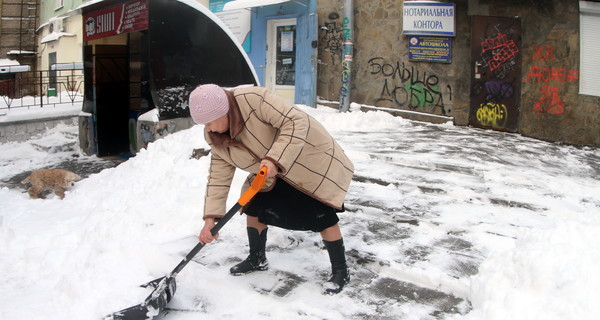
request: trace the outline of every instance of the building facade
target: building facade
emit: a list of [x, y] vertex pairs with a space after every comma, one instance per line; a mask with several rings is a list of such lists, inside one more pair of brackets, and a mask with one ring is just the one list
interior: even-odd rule
[[[40, 0], [40, 16], [39, 27], [37, 31], [38, 36], [37, 59], [38, 66], [42, 70], [50, 70], [52, 65], [57, 64], [79, 64], [83, 61], [82, 50], [81, 50], [83, 41], [82, 34], [81, 6], [83, 6], [85, 1], [81, 0]], [[79, 91], [83, 90], [82, 86]]]
[[[600, 68], [592, 57], [590, 63], [582, 63], [582, 44], [597, 43], [592, 37], [599, 32], [583, 35], [595, 21], [600, 21], [599, 3], [594, 1], [520, 1], [468, 0], [442, 1], [454, 5], [455, 34], [440, 41], [451, 46], [450, 62], [415, 61], [409, 57], [414, 53], [408, 44], [422, 39], [406, 32], [416, 25], [403, 26], [405, 6], [419, 4], [419, 1], [382, 0], [378, 1], [354, 1], [354, 27], [351, 102], [390, 109], [403, 116], [428, 121], [452, 121], [456, 125], [477, 127], [518, 133], [538, 139], [582, 145], [600, 145], [600, 78], [594, 79], [593, 75], [600, 73]], [[327, 101], [339, 100], [342, 74], [343, 12], [344, 0], [333, 0], [318, 2], [320, 34], [319, 45], [318, 95]], [[600, 54], [600, 48], [587, 45], [591, 52], [586, 52], [588, 57]], [[580, 23], [586, 18], [593, 19], [589, 25]]]
[[[600, 146], [600, 66], [597, 58], [600, 54], [600, 1], [535, 0], [531, 1], [470, 0], [440, 1], [434, 5], [450, 9], [453, 22], [451, 36], [443, 33], [425, 34], [412, 30], [439, 19], [407, 19], [430, 2], [401, 0], [354, 1], [348, 0], [198, 0], [189, 0], [216, 12], [224, 21], [233, 17], [239, 22], [231, 29], [241, 28], [244, 36], [239, 39], [256, 72], [258, 82], [301, 104], [314, 105], [317, 96], [323, 105], [330, 101], [340, 101], [340, 91], [345, 80], [351, 80], [350, 101], [362, 105], [367, 110], [373, 106], [412, 119], [439, 122], [450, 121], [457, 125], [518, 133], [542, 140], [582, 145]], [[18, 60], [20, 64], [32, 66], [30, 70], [49, 70], [53, 64], [76, 64], [80, 68], [86, 59], [85, 45], [122, 45], [134, 43], [131, 37], [145, 37], [144, 32], [86, 42], [83, 37], [85, 26], [82, 16], [88, 6], [101, 7], [127, 1], [41, 0], [32, 2], [10, 1], [1, 0], [0, 57]], [[344, 61], [344, 28], [347, 22], [343, 7], [352, 2], [353, 46], [350, 71]], [[225, 11], [225, 6], [233, 6], [235, 11]], [[430, 44], [424, 49], [414, 44]], [[172, 118], [162, 108], [161, 115]]]
[[296, 103], [316, 107], [317, 41], [318, 34], [317, 5], [317, 0], [267, 0], [263, 1], [247, 0], [211, 0], [208, 7], [219, 16], [232, 30], [240, 35], [239, 40], [248, 54], [257, 72], [261, 85]]
[[82, 49], [85, 83], [83, 111], [87, 114], [80, 117], [80, 145], [86, 153], [129, 156], [149, 143], [167, 134], [189, 128], [192, 124], [189, 116], [188, 99], [190, 92], [199, 84], [214, 83], [226, 87], [231, 87], [246, 84], [254, 85], [258, 83], [256, 75], [249, 59], [231, 33], [220, 20], [204, 6], [192, 0], [106, 0], [81, 7], [83, 42]]
[[0, 0], [0, 59], [8, 59], [17, 61], [22, 65], [30, 65], [35, 71], [35, 55], [37, 47], [37, 36], [36, 31], [38, 24], [38, 20], [39, 0], [30, 0], [32, 1], [17, 0], [9, 1], [5, 0]]

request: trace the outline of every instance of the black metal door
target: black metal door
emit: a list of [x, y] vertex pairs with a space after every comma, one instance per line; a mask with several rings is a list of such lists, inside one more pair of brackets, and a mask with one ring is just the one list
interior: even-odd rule
[[479, 16], [473, 16], [471, 22], [471, 39], [472, 59], [471, 90], [469, 124], [478, 127], [513, 132], [517, 132], [520, 112], [521, 68], [521, 22], [519, 18]]

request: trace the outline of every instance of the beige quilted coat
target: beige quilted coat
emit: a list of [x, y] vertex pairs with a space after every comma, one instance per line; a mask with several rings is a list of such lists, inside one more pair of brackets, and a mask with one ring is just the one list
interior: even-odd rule
[[[260, 161], [265, 158], [271, 160], [279, 169], [278, 178], [283, 179], [299, 190], [334, 208], [341, 208], [351, 180], [354, 168], [352, 163], [338, 144], [320, 123], [288, 101], [262, 87], [237, 88], [228, 92], [230, 104], [229, 116], [230, 122], [230, 131], [226, 134], [211, 133], [205, 130], [205, 138], [211, 147], [211, 161], [205, 198], [204, 217], [220, 218], [226, 213], [226, 201], [236, 167], [250, 173], [243, 187], [242, 192], [246, 190], [260, 168]], [[269, 178], [263, 190], [271, 189], [274, 180]]]

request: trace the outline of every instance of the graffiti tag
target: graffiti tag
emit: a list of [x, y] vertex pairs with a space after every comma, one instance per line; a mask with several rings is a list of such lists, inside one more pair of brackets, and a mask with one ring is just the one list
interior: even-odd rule
[[484, 126], [490, 126], [496, 128], [503, 128], [506, 126], [507, 114], [507, 107], [503, 104], [499, 104], [488, 102], [480, 105], [476, 112], [476, 117], [480, 124]]
[[[565, 109], [565, 104], [560, 96], [558, 87], [548, 84], [553, 82], [566, 83], [576, 83], [579, 79], [579, 70], [553, 67], [549, 67], [531, 66], [525, 82], [536, 84], [545, 83], [540, 89], [541, 96], [538, 100], [534, 102], [533, 111], [540, 113], [544, 113], [558, 115], [563, 114]], [[538, 46], [534, 44], [535, 53], [532, 60], [537, 61], [542, 61], [546, 62], [557, 60], [554, 56], [555, 48], [548, 45]]]
[[[434, 113], [438, 110], [441, 114], [446, 115], [440, 81], [436, 75], [417, 70], [414, 66], [407, 67], [404, 62], [386, 63], [384, 58], [380, 57], [375, 57], [368, 61], [371, 75], [378, 75], [384, 78], [382, 89], [379, 97], [375, 102], [384, 101], [390, 101], [401, 107], [406, 107], [412, 110], [418, 110]], [[451, 92], [451, 86], [447, 85], [449, 92]]]

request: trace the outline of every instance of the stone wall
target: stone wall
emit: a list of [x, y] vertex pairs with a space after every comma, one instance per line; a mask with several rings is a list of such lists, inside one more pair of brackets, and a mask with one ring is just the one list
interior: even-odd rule
[[575, 144], [600, 145], [600, 97], [580, 95], [578, 76], [580, 68], [579, 29], [579, 7], [577, 1], [555, 1], [533, 2], [527, 5], [515, 1], [509, 6], [498, 4], [490, 4], [490, 10], [506, 16], [522, 16], [523, 34], [522, 52], [523, 56], [520, 132], [525, 135], [549, 141], [559, 141]]
[[[168, 135], [176, 132], [190, 128], [194, 125], [193, 121], [190, 117], [184, 118], [177, 118], [165, 120], [158, 120], [158, 110], [154, 109], [142, 115], [135, 121], [130, 121], [130, 152], [134, 154], [145, 148], [151, 143]], [[84, 114], [79, 116], [79, 144], [81, 149], [84, 154], [89, 155], [97, 154], [97, 149], [95, 133], [93, 127], [93, 122], [91, 114]]]
[[156, 120], [140, 119], [137, 121], [136, 136], [137, 152], [143, 148], [147, 148], [148, 144], [163, 138], [168, 135], [176, 132], [190, 128], [194, 125], [194, 123], [190, 116], [183, 118], [176, 118], [164, 120]]
[[[468, 117], [468, 84], [469, 74], [463, 71], [469, 67], [468, 60], [459, 58], [469, 55], [469, 27], [467, 23], [466, 3], [456, 2], [457, 17], [456, 21], [457, 37], [453, 39], [453, 59], [451, 64], [408, 61], [408, 48], [407, 37], [402, 35], [402, 20], [403, 0], [382, 0], [380, 1], [354, 1], [355, 16], [354, 43], [354, 58], [352, 64], [352, 88], [351, 97], [353, 102], [379, 107], [405, 109], [420, 112], [454, 117], [457, 124], [465, 124]], [[317, 95], [327, 100], [338, 100], [341, 77], [341, 61], [343, 1], [319, 1], [319, 23], [320, 27], [319, 56], [320, 61], [318, 75]]]
[[[38, 0], [33, 1], [4, 1], [0, 2], [0, 14], [2, 18], [0, 21], [0, 58], [8, 58], [7, 53], [12, 50], [20, 50], [34, 52], [36, 51], [36, 42], [37, 10]], [[35, 67], [35, 59], [35, 55], [23, 55], [11, 56], [10, 58], [19, 60], [21, 64], [29, 64]]]
[[[379, 107], [400, 109], [452, 117], [456, 125], [469, 125], [471, 81], [471, 15], [520, 17], [522, 25], [521, 60], [521, 93], [518, 132], [538, 139], [584, 145], [600, 145], [600, 98], [578, 94], [579, 50], [579, 9], [577, 1], [550, 0], [546, 1], [455, 0], [456, 36], [452, 41], [452, 60], [451, 64], [408, 61], [408, 50], [407, 37], [402, 35], [403, 0], [358, 1], [354, 0], [354, 58], [352, 64], [352, 83], [351, 102]], [[338, 102], [341, 79], [343, 0], [318, 1], [319, 25], [319, 57], [317, 94], [321, 99]]]

